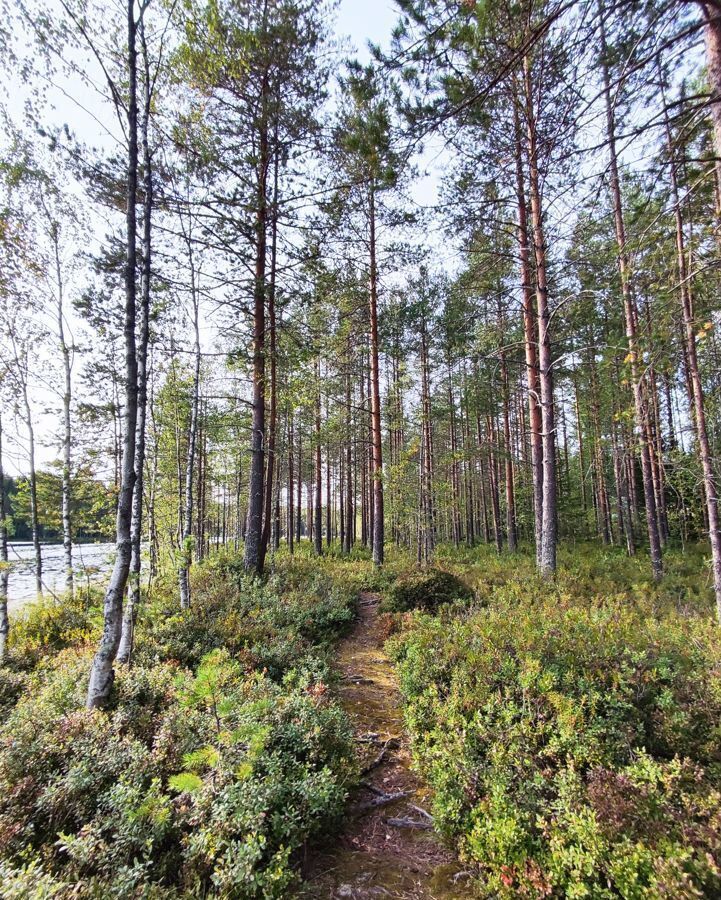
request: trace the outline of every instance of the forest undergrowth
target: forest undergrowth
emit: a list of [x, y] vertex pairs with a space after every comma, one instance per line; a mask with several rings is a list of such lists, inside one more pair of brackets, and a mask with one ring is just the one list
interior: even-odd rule
[[326, 845], [342, 820], [361, 769], [351, 723], [339, 703], [333, 643], [350, 630], [361, 590], [382, 595], [378, 626], [397, 668], [415, 771], [427, 786], [435, 830], [461, 860], [469, 897], [706, 897], [719, 895], [721, 839], [721, 648], [701, 546], [668, 551], [665, 581], [653, 583], [644, 558], [628, 559], [619, 550], [565, 545], [555, 583], [539, 579], [531, 551], [500, 555], [490, 548], [438, 548], [434, 569], [422, 572], [406, 553], [392, 550], [382, 571], [362, 551], [313, 559], [307, 546], [274, 557], [265, 581], [245, 577], [240, 557], [222, 553], [196, 568], [191, 610], [178, 610], [172, 581], [159, 580], [141, 608], [132, 666], [119, 667], [108, 710], [85, 710], [88, 663], [103, 623], [99, 594], [35, 605], [13, 621], [9, 664], [0, 671], [0, 873], [2, 898], [193, 897], [285, 898], [295, 896], [306, 849]]

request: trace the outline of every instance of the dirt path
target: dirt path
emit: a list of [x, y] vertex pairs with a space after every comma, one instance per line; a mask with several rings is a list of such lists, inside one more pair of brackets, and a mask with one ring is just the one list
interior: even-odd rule
[[337, 663], [342, 679], [340, 701], [352, 719], [366, 770], [359, 788], [350, 799], [346, 825], [335, 845], [311, 858], [306, 875], [307, 881], [301, 896], [305, 898], [393, 898], [397, 900], [459, 900], [472, 896], [455, 859], [434, 834], [427, 814], [428, 792], [410, 769], [410, 754], [404, 738], [401, 699], [391, 662], [383, 650], [384, 636], [377, 617], [378, 597], [364, 592], [360, 599], [360, 615], [353, 633], [339, 645]]

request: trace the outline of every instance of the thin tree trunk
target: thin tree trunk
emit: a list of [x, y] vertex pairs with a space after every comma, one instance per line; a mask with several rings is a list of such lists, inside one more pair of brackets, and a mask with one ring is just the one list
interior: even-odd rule
[[670, 166], [671, 184], [676, 234], [677, 262], [680, 289], [679, 293], [684, 327], [689, 372], [692, 385], [694, 408], [694, 420], [701, 464], [706, 505], [717, 619], [721, 622], [721, 526], [718, 507], [718, 490], [711, 446], [708, 434], [703, 386], [698, 363], [693, 305], [686, 261], [685, 239], [678, 187], [676, 167], [669, 121], [666, 112], [665, 120]]
[[38, 596], [42, 596], [43, 591], [42, 574], [42, 557], [37, 492], [37, 480], [34, 426], [28, 391], [27, 351], [23, 350], [19, 353], [15, 347], [15, 359], [19, 374], [19, 384], [24, 412], [25, 425], [28, 435], [29, 488], [30, 498], [31, 534], [35, 560], [35, 570], [36, 592]]
[[134, 2], [128, 0], [127, 7], [129, 96], [128, 107], [128, 157], [126, 215], [125, 305], [124, 318], [125, 368], [125, 423], [121, 480], [117, 511], [116, 532], [117, 553], [113, 570], [104, 600], [104, 626], [98, 649], [93, 660], [88, 688], [87, 703], [89, 709], [103, 706], [108, 702], [114, 679], [113, 665], [121, 636], [123, 599], [131, 562], [131, 525], [133, 493], [135, 481], [135, 442], [137, 418], [138, 390], [137, 378], [138, 368], [135, 333], [136, 321], [136, 210], [138, 155], [138, 136], [136, 22], [134, 16]]
[[425, 546], [424, 557], [426, 561], [431, 560], [435, 548], [436, 534], [436, 528], [435, 505], [433, 493], [433, 484], [434, 476], [432, 416], [430, 386], [429, 352], [427, 327], [424, 320], [421, 329], [421, 367], [422, 389], [422, 441], [423, 445], [422, 462], [422, 492], [423, 498]]
[[57, 316], [59, 344], [63, 363], [64, 381], [63, 404], [63, 431], [62, 454], [63, 458], [62, 481], [62, 513], [63, 543], [66, 591], [72, 597], [74, 588], [71, 511], [71, 440], [72, 436], [71, 413], [72, 388], [71, 375], [71, 354], [65, 338], [64, 288], [61, 267], [58, 227], [56, 222], [52, 222], [52, 238], [57, 286]]
[[4, 664], [7, 654], [7, 646], [10, 629], [8, 613], [8, 585], [9, 579], [6, 504], [5, 482], [2, 451], [3, 444], [2, 415], [0, 410], [0, 665]]
[[289, 551], [292, 556], [294, 550], [294, 452], [294, 438], [293, 415], [289, 410], [288, 417], [288, 460], [287, 505], [287, 542]]
[[530, 58], [527, 54], [524, 58], [524, 79], [526, 98], [528, 158], [529, 164], [531, 211], [534, 251], [536, 266], [536, 299], [538, 326], [538, 353], [543, 455], [543, 514], [541, 548], [538, 571], [546, 578], [555, 574], [557, 545], [557, 504], [555, 414], [552, 352], [549, 328], [550, 322], [546, 265], [546, 252], [538, 160], [537, 140]]
[[273, 477], [276, 460], [275, 455], [277, 416], [277, 341], [275, 299], [276, 284], [278, 215], [278, 191], [279, 163], [278, 130], [276, 122], [274, 141], [276, 145], [273, 164], [273, 197], [272, 204], [270, 276], [268, 294], [268, 310], [270, 354], [270, 400], [267, 433], [267, 452], [263, 526], [260, 553], [261, 558], [260, 567], [262, 571], [271, 533], [272, 503], [274, 481]]
[[[265, 331], [267, 208], [267, 180], [269, 159], [268, 110], [268, 75], [264, 73], [261, 91], [261, 103], [257, 184], [255, 235], [256, 247], [254, 281], [253, 350], [253, 380], [251, 458], [249, 476], [247, 520], [244, 553], [244, 566], [247, 571], [262, 572], [263, 562], [261, 549], [264, 500], [265, 380]], [[267, 11], [267, 2], [264, 11], [264, 19]]]
[[315, 447], [314, 522], [313, 529], [315, 555], [322, 555], [323, 549], [322, 520], [322, 465], [321, 442], [321, 428], [320, 361], [319, 356], [316, 360], [316, 372], [315, 429]]
[[192, 559], [193, 509], [193, 484], [196, 450], [199, 403], [199, 393], [201, 361], [199, 317], [199, 307], [200, 299], [197, 289], [191, 244], [189, 239], [188, 244], [193, 310], [194, 340], [194, 362], [188, 442], [185, 472], [183, 526], [182, 538], [180, 551], [181, 563], [178, 570], [180, 601], [181, 609], [188, 609], [191, 603], [190, 570]]
[[302, 422], [298, 422], [298, 461], [297, 484], [297, 506], [296, 529], [296, 541], [299, 545], [301, 538], [302, 514], [302, 489], [303, 485], [302, 472]]
[[533, 307], [529, 231], [524, 179], [522, 137], [518, 101], [514, 99], [516, 178], [516, 189], [518, 212], [518, 235], [521, 279], [526, 371], [528, 397], [535, 540], [537, 567], [541, 566], [541, 543], [543, 528], [543, 450], [536, 322]]
[[384, 559], [384, 511], [382, 445], [379, 370], [378, 305], [377, 290], [378, 284], [376, 256], [375, 185], [371, 179], [369, 201], [370, 225], [370, 289], [369, 293], [371, 404], [372, 453], [373, 471], [373, 522], [372, 545], [374, 566], [382, 566]]
[[144, 99], [141, 126], [141, 139], [143, 174], [143, 219], [141, 285], [141, 314], [139, 343], [137, 347], [137, 414], [135, 444], [135, 481], [133, 491], [131, 527], [131, 557], [127, 599], [123, 617], [122, 631], [117, 657], [118, 663], [130, 664], [134, 641], [135, 627], [140, 600], [141, 547], [144, 479], [147, 400], [147, 369], [150, 315], [151, 241], [153, 194], [152, 161], [149, 146], [149, 125], [151, 94], [151, 75], [144, 26], [141, 19], [139, 29], [144, 67]]
[[350, 330], [348, 336], [347, 354], [346, 391], [345, 395], [346, 413], [346, 461], [345, 468], [346, 484], [345, 523], [343, 551], [346, 555], [350, 553], [354, 537], [354, 520], [355, 516], [354, 501], [352, 453], [352, 383], [351, 368], [352, 354], [351, 335]]
[[658, 526], [650, 450], [646, 433], [647, 412], [644, 388], [639, 371], [639, 351], [637, 335], [637, 311], [632, 289], [626, 243], [626, 237], [617, 160], [615, 134], [615, 120], [610, 85], [605, 32], [603, 0], [598, 1], [601, 43], [601, 63], [603, 76], [607, 126], [607, 134], [610, 157], [610, 180], [616, 236], [619, 254], [619, 267], [624, 305], [624, 313], [633, 391], [637, 434], [640, 451], [642, 475], [653, 579], [661, 579], [663, 572], [662, 554]]

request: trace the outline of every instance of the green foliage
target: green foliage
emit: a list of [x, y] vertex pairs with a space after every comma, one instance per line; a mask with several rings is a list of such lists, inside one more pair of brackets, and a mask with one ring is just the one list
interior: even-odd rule
[[93, 616], [77, 604], [35, 606], [15, 636], [16, 648], [33, 648], [35, 669], [20, 675], [2, 671], [0, 701], [8, 714], [0, 729], [0, 835], [4, 897], [287, 897], [296, 879], [297, 854], [306, 841], [338, 819], [355, 772], [351, 731], [344, 713], [330, 700], [323, 676], [323, 644], [345, 627], [352, 615], [351, 596], [334, 587], [328, 575], [318, 573], [305, 596], [301, 589], [304, 578], [289, 567], [265, 585], [244, 579], [234, 558], [198, 568], [191, 613], [173, 614], [170, 596], [144, 609], [133, 668], [119, 667], [108, 712], [85, 711], [84, 698], [90, 651], [83, 648], [85, 630]]
[[298, 567], [289, 565], [264, 582], [246, 577], [241, 558], [221, 555], [193, 573], [193, 608], [185, 611], [179, 609], [176, 597], [171, 593], [144, 608], [138, 631], [136, 658], [148, 662], [156, 659], [173, 660], [194, 669], [212, 649], [226, 648], [245, 670], [265, 670], [270, 677], [280, 681], [290, 668], [302, 668], [322, 676], [326, 670], [323, 659], [328, 642], [346, 629], [353, 618], [352, 592], [343, 585], [337, 585], [321, 570], [311, 571], [310, 565]]
[[397, 580], [390, 589], [381, 606], [382, 612], [405, 612], [417, 609], [432, 613], [436, 612], [441, 605], [459, 601], [470, 601], [473, 597], [473, 591], [459, 578], [450, 572], [434, 570], [407, 575]]
[[[114, 533], [114, 517], [116, 500], [115, 489], [96, 478], [90, 466], [84, 464], [72, 472], [71, 511], [74, 537], [109, 539]], [[58, 471], [38, 471], [36, 477], [38, 512], [41, 536], [45, 539], [52, 540], [62, 538], [62, 476], [58, 466]], [[30, 483], [28, 478], [21, 477], [9, 484], [9, 503], [13, 534], [26, 540], [32, 534], [31, 521]]]
[[84, 591], [76, 593], [73, 598], [64, 596], [59, 599], [46, 598], [26, 605], [20, 614], [13, 617], [9, 645], [16, 663], [23, 667], [31, 666], [44, 656], [76, 644], [88, 642], [97, 638], [98, 607], [91, 605], [100, 598], [91, 594], [90, 603]]
[[582, 565], [562, 575], [556, 587], [520, 580], [506, 565], [506, 583], [490, 588], [487, 606], [448, 620], [418, 615], [393, 643], [416, 760], [435, 792], [434, 815], [441, 832], [456, 843], [463, 858], [479, 867], [481, 896], [650, 898], [716, 896], [721, 889], [718, 830], [721, 819], [721, 754], [719, 747], [721, 642], [703, 602], [680, 613], [675, 595], [680, 579], [656, 596], [626, 583], [630, 598], [620, 591], [602, 596], [590, 590], [590, 574], [604, 572], [600, 553], [592, 563], [581, 553]]

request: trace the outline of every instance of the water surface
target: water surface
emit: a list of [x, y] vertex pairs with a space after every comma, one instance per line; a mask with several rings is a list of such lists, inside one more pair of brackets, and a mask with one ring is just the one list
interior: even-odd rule
[[[35, 562], [34, 550], [31, 543], [21, 542], [12, 542], [7, 545], [10, 568], [8, 591], [9, 610], [15, 610], [29, 601], [36, 599]], [[115, 543], [85, 543], [73, 545], [73, 562], [77, 587], [103, 580], [111, 570], [115, 554]], [[43, 593], [51, 597], [64, 591], [65, 578], [63, 544], [41, 543]]]

